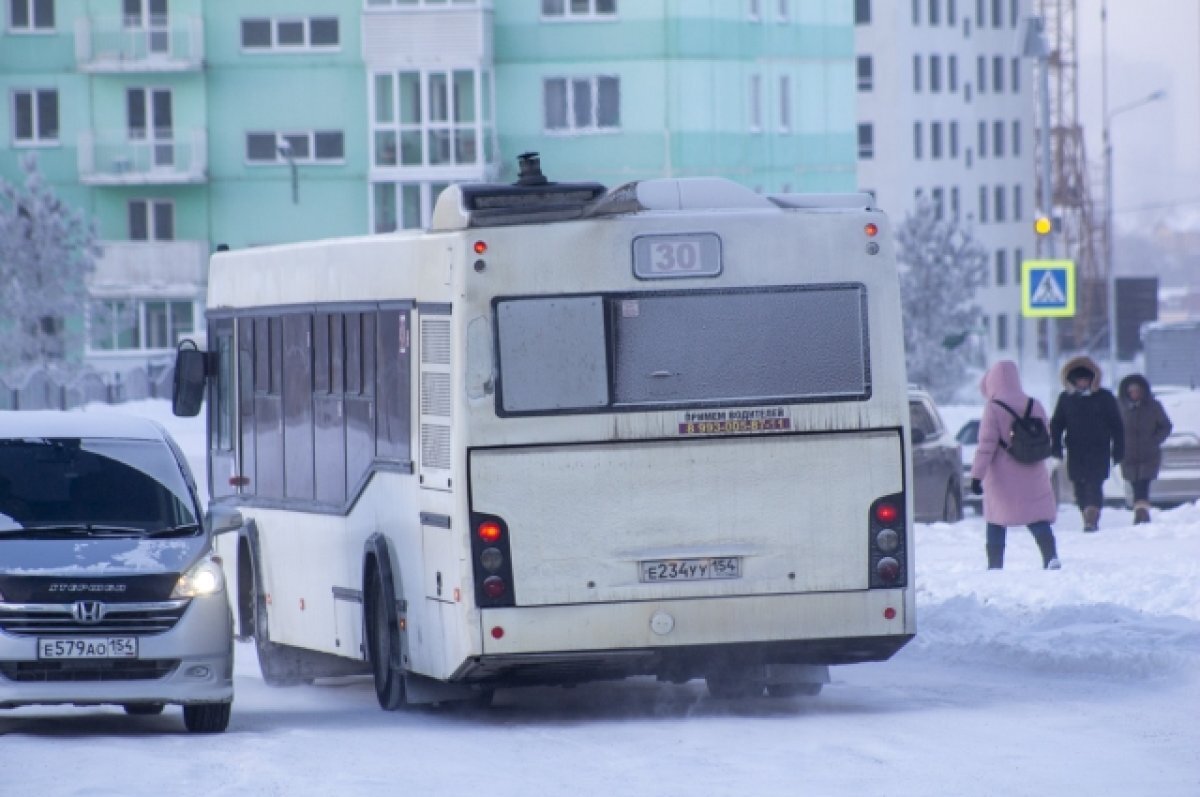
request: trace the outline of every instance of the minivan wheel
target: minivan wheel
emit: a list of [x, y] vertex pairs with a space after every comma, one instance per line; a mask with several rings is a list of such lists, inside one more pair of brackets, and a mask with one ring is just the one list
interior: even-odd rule
[[957, 522], [962, 519], [961, 491], [956, 489], [952, 481], [948, 486], [944, 502], [943, 517], [943, 521], [949, 523]]
[[377, 568], [373, 568], [367, 587], [367, 626], [368, 648], [377, 698], [382, 709], [389, 711], [397, 710], [405, 701], [403, 673], [393, 667], [392, 662], [398, 658], [399, 642], [385, 603], [389, 598], [384, 589], [382, 576]]
[[218, 733], [226, 731], [231, 715], [231, 702], [190, 705], [184, 705], [183, 714], [185, 726], [189, 732], [198, 733]]
[[164, 709], [164, 703], [136, 703], [134, 704], [124, 704], [123, 708], [126, 714], [133, 716], [151, 716], [161, 714]]

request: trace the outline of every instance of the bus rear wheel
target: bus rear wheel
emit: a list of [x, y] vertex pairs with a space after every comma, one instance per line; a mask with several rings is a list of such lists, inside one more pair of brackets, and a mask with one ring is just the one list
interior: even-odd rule
[[403, 673], [392, 663], [399, 660], [399, 639], [388, 609], [389, 596], [385, 590], [382, 575], [376, 567], [372, 572], [367, 588], [367, 624], [368, 648], [377, 699], [382, 709], [393, 712], [405, 703], [405, 695]]

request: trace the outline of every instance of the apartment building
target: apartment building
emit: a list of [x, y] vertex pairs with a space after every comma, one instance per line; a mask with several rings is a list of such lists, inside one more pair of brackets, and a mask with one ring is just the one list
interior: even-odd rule
[[1034, 65], [1020, 54], [1020, 23], [1031, 11], [1031, 0], [855, 0], [858, 184], [874, 193], [880, 206], [898, 221], [912, 211], [921, 196], [932, 201], [939, 212], [965, 221], [989, 254], [987, 281], [976, 297], [985, 314], [977, 331], [993, 357], [1036, 357], [1035, 326], [1020, 316], [1020, 262], [1036, 253], [1032, 223], [1036, 209]]

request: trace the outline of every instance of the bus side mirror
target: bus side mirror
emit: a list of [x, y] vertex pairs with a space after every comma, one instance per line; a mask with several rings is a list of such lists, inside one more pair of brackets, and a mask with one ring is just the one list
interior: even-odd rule
[[910, 430], [911, 434], [911, 440], [913, 445], [922, 445], [927, 439], [927, 435], [924, 430], [917, 428], [913, 428]]
[[192, 340], [185, 340], [180, 343], [177, 353], [175, 365], [172, 401], [172, 412], [177, 417], [193, 417], [198, 414], [203, 403], [207, 371], [207, 354], [199, 350]]

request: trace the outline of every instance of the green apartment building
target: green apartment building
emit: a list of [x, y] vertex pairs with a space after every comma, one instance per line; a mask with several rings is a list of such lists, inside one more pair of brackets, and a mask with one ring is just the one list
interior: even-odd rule
[[550, 179], [593, 179], [609, 185], [656, 176], [721, 175], [765, 192], [853, 190], [855, 186], [854, 25], [849, 0], [4, 0], [0, 23], [0, 176], [16, 179], [21, 157], [31, 151], [60, 197], [95, 218], [104, 250], [91, 281], [86, 360], [102, 373], [168, 365], [179, 336], [201, 329], [208, 256], [218, 244], [240, 247], [426, 226], [439, 190], [451, 182], [514, 179], [516, 154], [539, 150]]
[[593, 179], [609, 185], [658, 176], [719, 175], [764, 192], [855, 190], [854, 22], [850, 0], [506, 0], [495, 4], [495, 49], [502, 176], [512, 177], [516, 152], [538, 150], [550, 179]]

